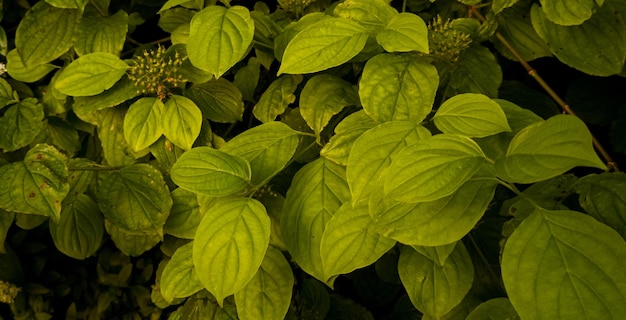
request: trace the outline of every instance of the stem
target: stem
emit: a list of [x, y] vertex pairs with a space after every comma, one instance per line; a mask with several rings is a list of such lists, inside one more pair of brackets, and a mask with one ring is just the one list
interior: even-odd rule
[[107, 17], [108, 15], [108, 13], [104, 11], [103, 10], [94, 0], [90, 0], [89, 2], [95, 7], [99, 14], [103, 16], [103, 17]]
[[[495, 36], [519, 62], [533, 79], [545, 90], [548, 94], [562, 109], [564, 113], [574, 116], [576, 115], [567, 103], [562, 99], [558, 95], [544, 80], [533, 67], [528, 64], [503, 36], [500, 32], [496, 32]], [[612, 169], [616, 172], [621, 172], [617, 164], [610, 155], [592, 133], [592, 141], [595, 148], [605, 161], [609, 171]], [[480, 14], [476, 9], [477, 7], [471, 7], [469, 11], [470, 15], [474, 15], [476, 17], [482, 22], [486, 21], [485, 17]]]
[[406, 12], [407, 0], [403, 0], [401, 12]]

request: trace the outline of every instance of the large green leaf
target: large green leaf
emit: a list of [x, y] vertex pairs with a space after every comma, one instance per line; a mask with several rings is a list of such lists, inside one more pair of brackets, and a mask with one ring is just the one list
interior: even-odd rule
[[294, 177], [287, 194], [280, 222], [283, 239], [291, 255], [303, 270], [322, 281], [326, 281], [321, 258], [320, 247], [322, 236], [327, 223], [342, 204], [350, 199], [349, 189], [345, 179], [345, 169], [341, 166], [334, 163], [324, 158], [319, 158], [301, 168]]
[[107, 52], [118, 56], [122, 51], [128, 30], [128, 15], [124, 10], [120, 10], [112, 16], [90, 15], [84, 16], [80, 24], [78, 36], [74, 45], [74, 49], [79, 56], [96, 52]]
[[431, 138], [422, 140], [408, 146], [399, 153], [389, 167], [384, 183], [384, 193], [386, 197], [400, 201], [412, 203], [435, 200], [449, 195], [456, 191], [463, 183], [469, 180], [485, 161], [485, 157], [478, 145], [468, 137], [450, 134], [441, 134]]
[[458, 241], [456, 241], [444, 245], [432, 246], [428, 246], [412, 245], [411, 247], [419, 253], [427, 257], [438, 265], [443, 266], [452, 252], [453, 252], [457, 245]]
[[365, 112], [376, 121], [381, 122], [395, 120], [409, 120], [420, 123], [430, 113], [439, 83], [439, 78], [436, 68], [430, 64], [424, 62], [412, 55], [406, 54], [402, 55], [380, 54], [367, 61], [359, 85], [359, 94]]
[[80, 10], [74, 9], [62, 9], [51, 6], [44, 1], [40, 1], [29, 10], [27, 14], [21, 21], [17, 29], [15, 37], [15, 44], [25, 66], [34, 66], [49, 62], [56, 59], [71, 48], [73, 44], [75, 31], [80, 22], [81, 16]]
[[97, 134], [101, 143], [103, 155], [108, 165], [115, 166], [120, 166], [131, 165], [136, 161], [132, 149], [124, 137], [123, 127], [125, 114], [125, 110], [121, 108], [108, 108], [97, 113]]
[[224, 78], [220, 78], [203, 83], [194, 85], [185, 91], [185, 96], [195, 102], [202, 112], [203, 116], [214, 122], [234, 123], [242, 120], [244, 109], [242, 94], [234, 84]]
[[541, 8], [535, 5], [531, 8], [531, 19], [534, 28], [541, 38], [547, 42], [554, 55], [565, 64], [591, 75], [606, 76], [618, 74], [622, 71], [626, 57], [626, 26], [619, 12], [615, 11], [609, 3], [598, 9], [596, 13], [581, 25], [573, 26], [562, 26], [549, 21]]
[[348, 160], [346, 174], [347, 181], [350, 187], [352, 198], [352, 204], [356, 205], [360, 200], [368, 198], [370, 193], [379, 191], [381, 184], [381, 178], [388, 167], [398, 154], [403, 148], [420, 140], [431, 136], [430, 132], [425, 128], [409, 121], [389, 121], [381, 124], [365, 132], [357, 138], [352, 147]]
[[200, 133], [202, 125], [202, 113], [192, 100], [182, 96], [172, 95], [165, 103], [164, 110], [160, 120], [163, 133], [171, 142], [185, 150], [189, 150]]
[[146, 233], [142, 233], [130, 232], [114, 224], [107, 220], [105, 220], [105, 229], [118, 249], [124, 254], [130, 256], [139, 256], [152, 248], [162, 240], [162, 234], [148, 232]]
[[520, 319], [516, 311], [510, 301], [506, 298], [495, 298], [482, 303], [478, 306], [467, 316], [466, 320], [501, 319], [516, 320]]
[[97, 125], [97, 121], [93, 121], [95, 111], [113, 107], [119, 105], [128, 100], [129, 100], [138, 95], [138, 91], [133, 82], [126, 77], [124, 77], [109, 89], [95, 96], [77, 97], [74, 98], [74, 104], [72, 105], [72, 109], [81, 120]]
[[445, 101], [439, 108], [433, 118], [435, 124], [440, 131], [447, 133], [452, 133], [464, 135], [471, 137], [483, 137], [503, 132], [511, 131], [504, 112], [498, 103], [481, 94], [466, 93], [455, 96]]
[[282, 114], [288, 106], [296, 100], [294, 93], [297, 88], [298, 84], [302, 81], [303, 77], [299, 75], [285, 75], [273, 81], [267, 89], [262, 94], [258, 102], [254, 107], [253, 112], [254, 116], [262, 122], [267, 122], [274, 121], [278, 115]]
[[163, 297], [166, 301], [171, 303], [176, 298], [185, 298], [190, 296], [204, 288], [197, 274], [193, 259], [193, 249], [194, 243], [191, 242], [178, 248], [166, 265], [161, 275], [160, 282], [160, 290]]
[[18, 49], [14, 49], [9, 51], [6, 57], [7, 60], [6, 65], [7, 71], [10, 76], [16, 80], [26, 82], [34, 82], [39, 80], [56, 68], [55, 66], [49, 63], [43, 63], [35, 65], [26, 66], [22, 61], [21, 57], [17, 50]]
[[157, 169], [147, 164], [135, 164], [108, 174], [100, 184], [97, 196], [99, 206], [107, 220], [126, 231], [133, 232], [145, 232], [162, 234], [162, 229], [172, 206], [172, 200], [162, 175]]
[[320, 247], [321, 260], [327, 284], [332, 285], [337, 275], [349, 273], [357, 269], [365, 267], [373, 263], [394, 246], [396, 242], [379, 234], [375, 229], [366, 204], [353, 207], [349, 202], [345, 202], [334, 214], [326, 224], [321, 240]]
[[263, 205], [257, 200], [250, 198], [223, 198], [213, 202], [198, 228], [193, 247], [193, 259], [197, 274], [204, 287], [215, 296], [219, 305], [223, 306], [224, 298], [243, 289], [255, 275], [262, 262], [269, 244], [270, 230], [270, 219]]
[[492, 98], [497, 97], [499, 88], [503, 78], [502, 72], [499, 64], [494, 55], [486, 47], [479, 45], [472, 45], [461, 53], [458, 60], [450, 71], [448, 82], [445, 87], [444, 98], [448, 98], [461, 93], [478, 93], [486, 95]]
[[579, 0], [575, 1], [561, 0], [540, 0], [541, 8], [547, 19], [556, 24], [566, 26], [580, 25], [585, 21], [589, 19], [604, 2], [604, 0]]
[[[527, 8], [519, 8], [514, 7], [503, 12], [497, 16], [498, 30], [507, 41], [518, 53], [524, 60], [529, 61], [539, 58], [552, 55], [550, 48], [537, 33], [532, 26], [530, 17], [527, 13]], [[512, 60], [518, 59], [498, 40], [494, 40], [493, 43], [496, 49], [504, 56]]]
[[179, 238], [188, 239], [193, 239], [195, 236], [196, 230], [202, 219], [203, 215], [200, 210], [200, 208], [196, 194], [181, 188], [177, 188], [170, 193], [173, 202], [171, 210], [164, 226], [164, 232]]
[[333, 14], [339, 17], [352, 20], [357, 22], [368, 30], [369, 33], [375, 34], [384, 28], [389, 22], [393, 18], [398, 15], [398, 12], [385, 1], [355, 0], [346, 0], [336, 6], [333, 11]]
[[522, 183], [532, 183], [551, 178], [561, 174], [577, 166], [587, 166], [605, 169], [606, 167], [594, 152], [591, 141], [592, 137], [584, 123], [576, 117], [568, 115], [557, 115], [543, 122], [533, 124], [518, 132], [511, 142], [507, 151], [506, 157], [497, 161], [496, 166], [498, 176], [509, 182]]
[[235, 302], [237, 306], [237, 311], [239, 319], [246, 320], [269, 319], [284, 319], [288, 311], [290, 306], [294, 282], [294, 277], [289, 262], [286, 260], [281, 251], [271, 246], [269, 246], [262, 263], [258, 271], [246, 286], [235, 294]]
[[4, 151], [13, 151], [26, 146], [33, 141], [45, 126], [44, 117], [44, 105], [40, 103], [34, 98], [26, 98], [18, 103], [9, 107], [0, 119], [0, 149], [4, 149]]
[[377, 42], [388, 52], [402, 52], [417, 51], [427, 53], [429, 52], [428, 31], [426, 24], [418, 15], [408, 12], [404, 12], [394, 16], [387, 24], [384, 29], [379, 32], [376, 36]]
[[626, 275], [623, 264], [626, 259], [626, 242], [614, 230], [586, 215], [573, 211], [550, 211], [543, 209], [537, 209], [522, 222], [507, 241], [502, 256], [502, 277], [510, 300], [522, 319], [621, 319], [626, 312]]
[[161, 120], [163, 111], [165, 106], [158, 98], [152, 97], [146, 97], [138, 100], [131, 105], [124, 118], [124, 135], [126, 140], [134, 151], [138, 151], [148, 147], [158, 140], [163, 133], [161, 126]]
[[622, 173], [605, 173], [598, 175], [589, 175], [582, 178], [573, 186], [579, 195], [579, 203], [591, 216], [613, 228], [626, 240], [626, 192], [626, 175]]
[[320, 152], [322, 156], [335, 162], [342, 165], [347, 165], [352, 146], [358, 137], [368, 130], [376, 126], [377, 122], [370, 117], [362, 110], [345, 117], [335, 128], [335, 133], [331, 138], [329, 142], [324, 146]]
[[306, 29], [310, 26], [318, 22], [327, 17], [324, 13], [320, 12], [312, 12], [314, 13], [309, 13], [300, 18], [298, 21], [291, 23], [284, 28], [283, 32], [278, 35], [274, 40], [274, 55], [278, 61], [282, 61], [285, 50], [288, 45], [295, 36], [300, 32]]
[[285, 167], [295, 153], [298, 146], [299, 140], [298, 132], [292, 129], [287, 125], [281, 122], [268, 122], [248, 130], [238, 135], [226, 143], [220, 150], [229, 154], [242, 157], [248, 161], [250, 165], [252, 173], [251, 183], [255, 186], [267, 181]]
[[84, 194], [80, 194], [69, 204], [65, 202], [58, 222], [50, 221], [49, 227], [51, 236], [57, 249], [63, 253], [75, 259], [84, 259], [94, 254], [100, 247], [104, 231], [104, 220], [96, 203], [88, 196]]
[[296, 74], [312, 73], [328, 69], [332, 67], [338, 66], [348, 61], [358, 54], [364, 47], [368, 36], [367, 29], [355, 22], [345, 19], [330, 17], [325, 17], [296, 34], [286, 47], [278, 73], [279, 75], [283, 73]]
[[248, 161], [238, 156], [231, 155], [219, 150], [208, 147], [198, 147], [185, 152], [176, 162], [172, 167], [170, 173], [172, 179], [176, 184], [182, 188], [192, 192], [212, 196], [223, 196], [243, 191], [249, 183], [251, 175], [251, 170]]
[[254, 23], [247, 8], [240, 6], [234, 6], [227, 8], [213, 5], [206, 8], [194, 15], [191, 21], [187, 50], [189, 58], [193, 65], [212, 74], [217, 79], [243, 57], [252, 41], [254, 33]]
[[65, 94], [73, 96], [90, 96], [99, 94], [113, 86], [125, 73], [129, 66], [114, 54], [103, 52], [98, 52], [85, 55], [77, 59], [65, 68], [55, 82], [55, 88]]
[[458, 242], [455, 248], [442, 266], [410, 247], [402, 247], [398, 264], [398, 272], [403, 285], [406, 289], [412, 303], [421, 312], [436, 319], [440, 318], [461, 302], [471, 287], [474, 277], [474, 270], [470, 256], [462, 242]]

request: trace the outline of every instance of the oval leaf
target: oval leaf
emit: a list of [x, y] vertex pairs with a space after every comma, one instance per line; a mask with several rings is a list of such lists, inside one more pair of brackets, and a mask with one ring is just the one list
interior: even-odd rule
[[50, 233], [57, 249], [67, 255], [75, 259], [84, 259], [95, 253], [99, 248], [101, 244], [104, 231], [104, 220], [96, 203], [88, 195], [82, 194], [75, 198], [69, 205], [64, 203], [59, 222], [50, 221]]
[[417, 51], [425, 53], [429, 53], [428, 32], [426, 24], [418, 15], [408, 12], [404, 12], [394, 16], [380, 32], [376, 36], [377, 42], [388, 52], [402, 52]]
[[41, 132], [45, 125], [44, 118], [44, 105], [40, 103], [34, 98], [26, 98], [18, 103], [7, 108], [5, 113], [0, 119], [0, 149], [7, 151], [14, 151], [26, 146], [35, 140], [37, 136]]
[[98, 52], [85, 55], [77, 59], [65, 68], [55, 82], [55, 88], [65, 94], [73, 96], [90, 96], [99, 94], [113, 86], [125, 73], [128, 68], [127, 64], [115, 55], [108, 53]]
[[576, 1], [560, 0], [540, 0], [542, 10], [545, 14], [547, 19], [559, 25], [568, 26], [578, 25], [581, 24], [592, 16], [596, 11], [603, 4], [604, 0], [580, 0]]
[[215, 122], [234, 123], [242, 120], [244, 110], [244, 106], [242, 94], [234, 84], [223, 78], [221, 78], [195, 85], [185, 91], [186, 96], [197, 104], [205, 118]]
[[165, 106], [159, 99], [152, 97], [146, 97], [138, 100], [131, 105], [124, 118], [124, 135], [126, 140], [134, 151], [138, 151], [148, 147], [158, 140], [163, 133], [161, 126], [161, 120], [163, 111]]
[[481, 94], [466, 93], [455, 96], [445, 101], [439, 108], [433, 118], [435, 124], [440, 131], [447, 133], [452, 133], [464, 135], [471, 137], [483, 137], [496, 134], [502, 132], [510, 132], [511, 130], [504, 112], [498, 103]]
[[160, 291], [164, 299], [170, 303], [176, 298], [185, 298], [190, 296], [204, 288], [197, 275], [193, 260], [193, 247], [194, 243], [190, 242], [178, 248], [174, 253], [164, 268], [160, 280]]
[[164, 110], [161, 119], [161, 126], [163, 133], [171, 142], [185, 150], [189, 150], [200, 133], [202, 125], [202, 113], [192, 100], [182, 96], [172, 95], [165, 104]]
[[382, 30], [389, 21], [394, 17], [398, 15], [397, 11], [385, 1], [379, 1], [347, 0], [338, 4], [333, 11], [333, 15], [355, 21], [367, 29], [370, 33], [374, 34]]
[[6, 65], [6, 69], [10, 76], [16, 80], [26, 82], [34, 82], [39, 80], [56, 68], [55, 66], [49, 63], [46, 63], [28, 66], [24, 65], [24, 64], [20, 55], [16, 49], [12, 49], [14, 50], [9, 51], [6, 57], [7, 60]]
[[[114, 224], [107, 220], [105, 220], [105, 228], [117, 248], [124, 254], [130, 256], [139, 256], [151, 249], [163, 239], [161, 234], [149, 232], [149, 231], [138, 233], [134, 231], [130, 232]], [[133, 270], [129, 270], [129, 274]], [[130, 264], [126, 265], [130, 267]]]
[[124, 10], [120, 10], [112, 16], [90, 15], [84, 16], [80, 24], [80, 31], [74, 47], [76, 53], [80, 56], [96, 52], [107, 52], [118, 56], [122, 51], [128, 30], [128, 15]]

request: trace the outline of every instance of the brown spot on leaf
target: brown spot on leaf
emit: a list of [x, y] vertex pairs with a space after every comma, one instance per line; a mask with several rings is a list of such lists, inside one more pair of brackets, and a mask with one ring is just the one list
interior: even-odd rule
[[35, 192], [30, 192], [28, 195], [29, 198], [34, 198], [36, 196]]

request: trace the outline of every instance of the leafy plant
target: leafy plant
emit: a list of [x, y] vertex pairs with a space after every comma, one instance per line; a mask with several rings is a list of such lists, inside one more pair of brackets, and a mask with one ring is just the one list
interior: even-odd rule
[[[626, 311], [625, 179], [618, 167], [624, 157], [624, 90], [594, 89], [623, 87], [626, 55], [626, 7], [620, 1], [510, 0], [417, 0], [392, 3], [380, 0], [258, 2], [248, 7], [224, 1], [184, 0], [154, 1], [50, 0], [3, 2], [0, 53], [6, 58], [5, 74], [0, 80], [0, 300], [15, 319], [71, 318], [264, 319], [467, 319], [498, 318], [545, 319], [620, 319]], [[575, 75], [545, 80], [526, 62], [533, 60], [557, 74]], [[514, 61], [518, 61], [530, 74], [526, 79]], [[556, 104], [535, 88], [543, 88]], [[564, 91], [570, 106], [560, 98]]]

